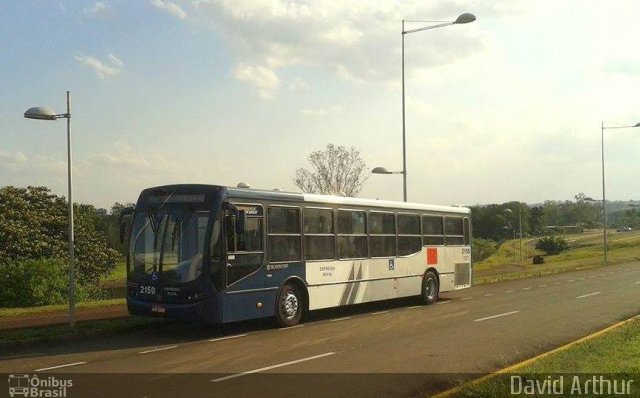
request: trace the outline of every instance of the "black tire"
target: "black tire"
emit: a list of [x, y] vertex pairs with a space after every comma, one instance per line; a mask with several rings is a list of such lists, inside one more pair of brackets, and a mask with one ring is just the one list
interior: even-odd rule
[[423, 304], [428, 305], [434, 303], [438, 300], [439, 292], [439, 284], [438, 279], [435, 273], [429, 270], [425, 275], [423, 279], [422, 288], [421, 300]]
[[277, 324], [281, 327], [289, 327], [297, 325], [301, 321], [303, 312], [305, 307], [304, 296], [295, 286], [289, 284], [285, 284], [278, 293], [276, 302], [275, 317]]

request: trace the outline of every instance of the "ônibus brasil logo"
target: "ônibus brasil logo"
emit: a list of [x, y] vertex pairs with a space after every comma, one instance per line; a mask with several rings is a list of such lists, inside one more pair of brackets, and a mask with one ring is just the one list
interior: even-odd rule
[[41, 377], [37, 375], [21, 374], [10, 374], [8, 378], [9, 393], [9, 397], [48, 398], [62, 398], [67, 397], [68, 391], [73, 385], [72, 379], [60, 379], [53, 376]]

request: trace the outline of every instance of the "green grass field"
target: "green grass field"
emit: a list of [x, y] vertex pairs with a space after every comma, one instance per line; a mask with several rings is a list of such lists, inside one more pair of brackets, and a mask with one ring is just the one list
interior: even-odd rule
[[[632, 392], [629, 396], [640, 397], [640, 360], [640, 318], [636, 318], [622, 326], [598, 336], [572, 346], [567, 349], [556, 352], [503, 374], [498, 374], [478, 383], [465, 385], [452, 396], [461, 397], [503, 397], [510, 396], [511, 376], [520, 376], [524, 379], [544, 381], [549, 375], [556, 380], [560, 374], [571, 373], [565, 376], [565, 396], [570, 396], [571, 381], [573, 374], [590, 374], [581, 376], [581, 381], [596, 375], [603, 375], [610, 379], [626, 380], [634, 379]], [[606, 394], [591, 394], [582, 392], [579, 396], [583, 397], [600, 396], [610, 396]]]
[[[532, 257], [540, 253], [535, 248], [536, 239], [523, 239], [523, 261], [520, 265], [519, 240], [510, 240], [501, 245], [496, 253], [484, 260], [474, 264], [474, 283], [479, 284], [555, 273], [577, 269], [593, 268], [603, 265], [603, 245], [601, 232], [587, 232], [582, 234], [563, 236], [569, 244], [569, 251], [554, 256], [545, 256], [545, 264], [537, 265], [532, 264]], [[613, 264], [623, 263], [640, 260], [640, 231], [628, 232], [616, 232], [612, 230], [608, 232], [609, 242], [608, 263]]]

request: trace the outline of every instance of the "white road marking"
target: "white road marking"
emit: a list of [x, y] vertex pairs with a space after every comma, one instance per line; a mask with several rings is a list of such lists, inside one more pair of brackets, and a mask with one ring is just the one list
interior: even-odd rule
[[238, 338], [247, 336], [247, 334], [242, 334], [238, 335], [235, 335], [222, 337], [218, 338], [210, 339], [207, 341], [214, 342], [226, 340]]
[[450, 302], [453, 300], [448, 300], [446, 301], [439, 301], [434, 304], [445, 304]]
[[597, 295], [602, 293], [600, 292], [593, 292], [595, 293], [586, 294], [581, 296], [575, 297], [578, 299], [579, 299], [592, 296]]
[[554, 285], [558, 285], [562, 284], [562, 282], [555, 282]]
[[328, 321], [332, 322], [336, 322], [340, 321], [347, 320], [351, 319], [351, 317], [342, 317], [344, 318], [331, 319]]
[[636, 282], [634, 283], [636, 284], [640, 284], [640, 281]]
[[496, 295], [493, 293], [488, 293], [490, 294], [485, 294], [484, 297], [488, 297]]
[[593, 276], [589, 277], [589, 279], [595, 279], [596, 277], [597, 276]]
[[543, 285], [539, 285], [538, 287], [547, 287], [547, 284], [541, 284]]
[[261, 372], [273, 369], [295, 364], [320, 358], [330, 356], [335, 354], [335, 352], [328, 352], [326, 353], [317, 355], [296, 360], [283, 363], [261, 368], [248, 371], [219, 378], [211, 380], [211, 382], [218, 382], [235, 378], [247, 375]]
[[[462, 298], [461, 301], [469, 300], [473, 298], [474, 297], [464, 297], [466, 298]], [[639, 281], [638, 283], [640, 283]]]
[[475, 319], [474, 322], [478, 322], [487, 320], [494, 319], [500, 317], [511, 315], [517, 313], [521, 312], [519, 311], [513, 311], [488, 317], [477, 319]]
[[616, 273], [614, 272], [610, 272], [609, 275], [613, 275]]
[[508, 294], [508, 293], [512, 293], [515, 291], [513, 290], [509, 290], [504, 292]]
[[416, 305], [418, 306], [412, 306], [406, 308], [408, 309], [412, 309], [421, 308], [424, 306], [420, 305]]
[[529, 290], [532, 288], [530, 287], [526, 287], [521, 290]]
[[161, 351], [162, 351], [171, 349], [179, 347], [176, 345], [173, 346], [163, 347], [155, 349], [139, 352], [139, 354], [144, 354]]
[[297, 328], [303, 327], [306, 325], [302, 324], [299, 324], [294, 326], [288, 327], [277, 329], [280, 330], [289, 330]]
[[61, 368], [69, 367], [74, 366], [85, 364], [88, 362], [74, 362], [76, 363], [72, 363], [60, 365], [44, 368], [36, 369], [35, 372], [45, 371], [50, 370]]
[[384, 314], [389, 312], [389, 310], [383, 310], [385, 311], [380, 311], [371, 313], [371, 315], [375, 315]]

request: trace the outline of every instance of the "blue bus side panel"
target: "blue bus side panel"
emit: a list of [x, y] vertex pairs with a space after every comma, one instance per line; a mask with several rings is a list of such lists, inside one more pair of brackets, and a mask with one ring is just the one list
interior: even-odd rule
[[[275, 304], [279, 288], [283, 285], [286, 280], [292, 277], [297, 277], [305, 281], [305, 267], [304, 263], [291, 263], [287, 264], [270, 264], [264, 265], [255, 273], [242, 280], [230, 287], [224, 295], [223, 302], [223, 322], [232, 322], [257, 318], [271, 317], [275, 315]], [[262, 287], [253, 291], [257, 286]], [[250, 291], [243, 292], [246, 289]]]
[[277, 290], [262, 290], [257, 291], [234, 293], [225, 293], [223, 299], [224, 307], [223, 312], [224, 318], [223, 322], [232, 322], [258, 318], [270, 317], [274, 315], [275, 303]]
[[[305, 263], [291, 263], [287, 264], [266, 264], [265, 287], [279, 287], [283, 285], [285, 281], [291, 277], [299, 277], [306, 285], [306, 270]], [[278, 268], [285, 266], [287, 268]]]

